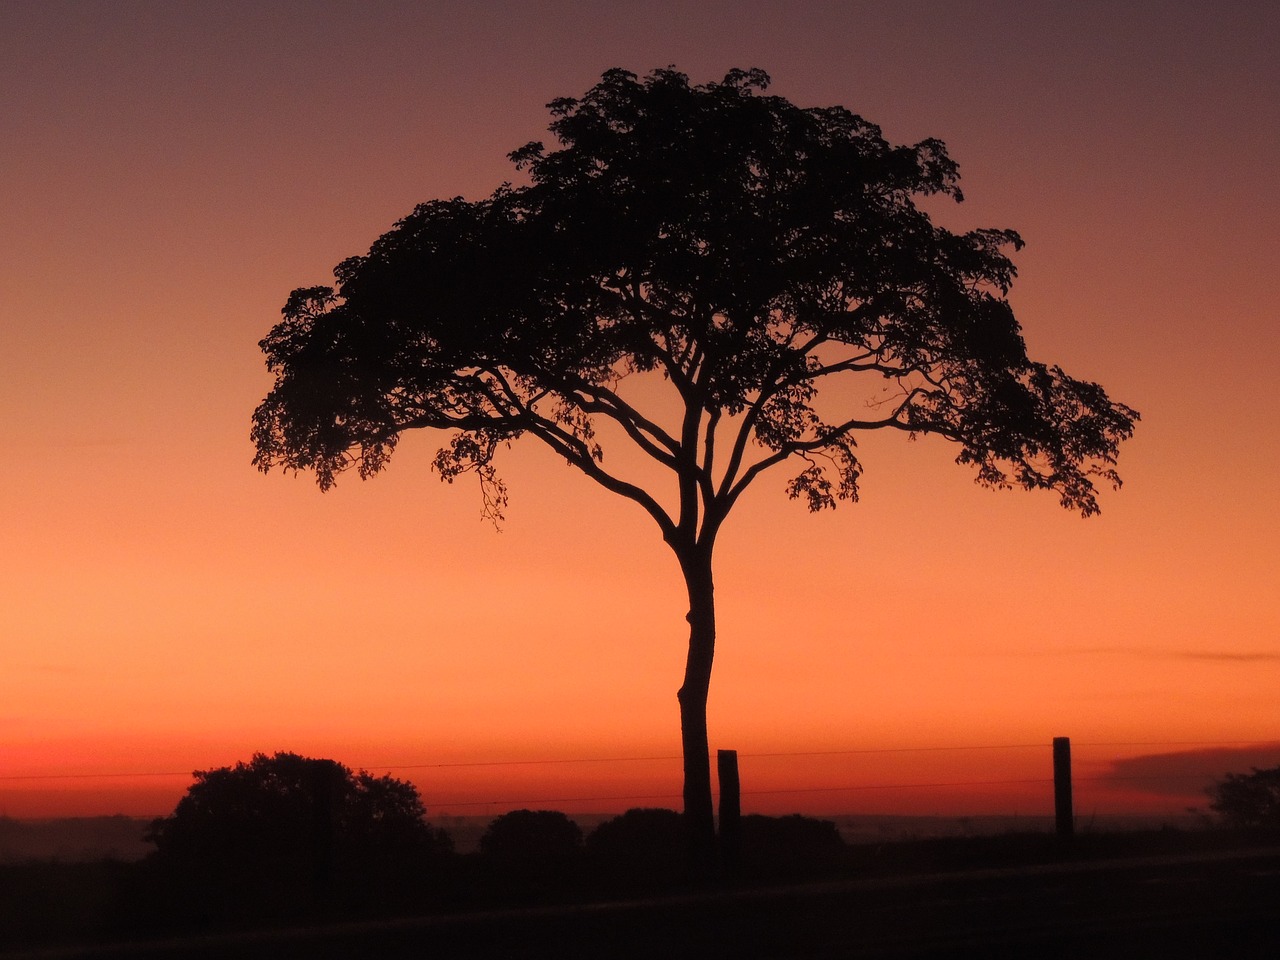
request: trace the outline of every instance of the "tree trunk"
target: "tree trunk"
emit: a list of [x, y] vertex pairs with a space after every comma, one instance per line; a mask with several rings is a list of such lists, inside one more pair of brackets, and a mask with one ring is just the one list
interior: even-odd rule
[[684, 814], [690, 847], [691, 864], [696, 876], [705, 878], [714, 874], [717, 861], [707, 719], [708, 692], [715, 647], [715, 613], [710, 551], [695, 548], [689, 556], [681, 556], [680, 560], [688, 592], [690, 634], [684, 681], [677, 695], [680, 707], [684, 773]]

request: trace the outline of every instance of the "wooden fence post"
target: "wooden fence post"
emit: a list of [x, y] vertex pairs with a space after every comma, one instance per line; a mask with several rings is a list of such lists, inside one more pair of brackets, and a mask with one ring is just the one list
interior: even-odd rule
[[719, 831], [721, 862], [725, 875], [730, 877], [736, 874], [740, 858], [741, 822], [740, 783], [736, 750], [717, 750], [717, 760], [719, 787]]
[[1074, 834], [1074, 825], [1071, 770], [1070, 737], [1055, 737], [1053, 741], [1053, 760], [1056, 832], [1058, 837], [1069, 840]]

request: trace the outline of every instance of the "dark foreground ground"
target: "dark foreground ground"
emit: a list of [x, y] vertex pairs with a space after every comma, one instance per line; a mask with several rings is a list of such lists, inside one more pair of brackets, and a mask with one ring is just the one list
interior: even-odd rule
[[1227, 958], [1280, 958], [1280, 847], [1203, 851], [885, 876], [564, 907], [478, 912], [467, 915], [278, 930], [98, 947], [6, 954], [15, 957], [335, 958], [681, 958], [970, 958]]

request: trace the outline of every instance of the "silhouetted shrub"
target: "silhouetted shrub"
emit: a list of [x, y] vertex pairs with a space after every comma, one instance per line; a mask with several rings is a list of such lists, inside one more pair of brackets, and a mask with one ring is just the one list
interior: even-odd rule
[[1210, 806], [1219, 816], [1226, 826], [1243, 829], [1280, 829], [1280, 767], [1261, 769], [1254, 767], [1251, 774], [1229, 774], [1209, 788]]
[[273, 757], [257, 753], [250, 762], [196, 773], [196, 779], [171, 816], [154, 821], [148, 837], [157, 847], [150, 866], [156, 883], [176, 899], [175, 910], [191, 919], [283, 915], [306, 910], [373, 910], [404, 907], [441, 888], [452, 847], [446, 834], [427, 825], [417, 789], [410, 783], [353, 771], [334, 761], [278, 752]]
[[537, 898], [540, 891], [563, 888], [577, 879], [583, 848], [582, 832], [576, 823], [559, 811], [521, 809], [509, 812], [492, 821], [480, 839], [479, 848], [485, 875], [494, 891], [505, 895], [516, 894]]
[[679, 882], [687, 876], [688, 846], [683, 819], [676, 811], [659, 808], [633, 808], [621, 815], [601, 823], [586, 839], [586, 848], [593, 877], [605, 888], [614, 891], [653, 889]]
[[834, 822], [795, 814], [777, 817], [754, 814], [743, 817], [741, 823], [741, 862], [744, 875], [769, 877], [790, 877], [824, 872], [840, 864], [845, 853], [845, 845]]

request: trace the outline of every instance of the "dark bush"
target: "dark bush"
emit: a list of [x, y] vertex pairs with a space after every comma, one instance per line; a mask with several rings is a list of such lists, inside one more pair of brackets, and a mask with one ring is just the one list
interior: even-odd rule
[[173, 900], [174, 913], [191, 919], [276, 916], [308, 911], [381, 911], [416, 906], [425, 895], [441, 893], [453, 851], [448, 836], [427, 824], [416, 788], [408, 782], [353, 771], [334, 761], [278, 752], [273, 757], [257, 753], [249, 763], [195, 773], [196, 779], [171, 816], [154, 821], [149, 837], [157, 849], [148, 866], [157, 891]]
[[793, 877], [826, 872], [842, 864], [846, 848], [834, 822], [796, 814], [777, 817], [754, 814], [743, 817], [741, 823], [741, 864], [744, 875], [764, 877]]
[[1210, 806], [1220, 817], [1225, 826], [1242, 829], [1280, 829], [1280, 767], [1261, 769], [1254, 767], [1251, 774], [1229, 774], [1208, 789], [1211, 800]]
[[688, 847], [683, 819], [676, 811], [658, 808], [633, 808], [619, 816], [603, 822], [587, 837], [586, 847], [592, 874], [604, 889], [612, 891], [629, 891], [655, 889], [680, 881], [687, 875]]
[[559, 811], [521, 809], [509, 812], [493, 820], [480, 838], [479, 847], [484, 873], [493, 892], [503, 895], [517, 894], [539, 900], [543, 892], [566, 888], [578, 879], [583, 849], [582, 832], [576, 823]]

